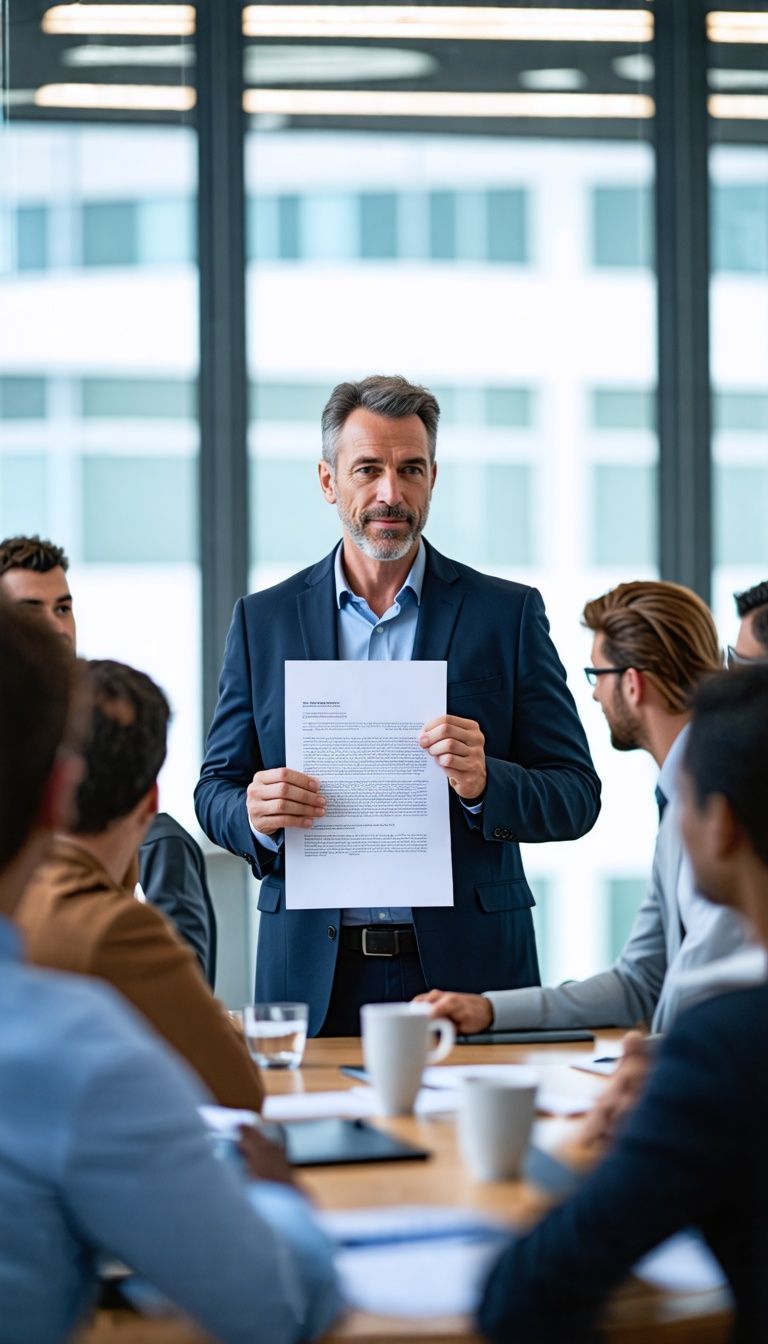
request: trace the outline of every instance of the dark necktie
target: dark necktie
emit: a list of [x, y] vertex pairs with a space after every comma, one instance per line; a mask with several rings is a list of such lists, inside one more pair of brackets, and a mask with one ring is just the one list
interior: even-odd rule
[[668, 800], [661, 788], [657, 785], [655, 789], [655, 796], [658, 808], [659, 822], [661, 822], [668, 802]]

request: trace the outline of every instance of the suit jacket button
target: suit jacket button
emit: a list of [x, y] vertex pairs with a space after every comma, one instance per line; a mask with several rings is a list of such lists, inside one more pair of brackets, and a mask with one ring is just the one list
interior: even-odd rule
[[503, 837], [503, 832], [501, 827], [495, 827], [492, 833], [494, 838], [499, 839]]
[[330, 940], [335, 940], [337, 933], [336, 927], [330, 924], [327, 928], [327, 935]]
[[246, 862], [251, 863], [253, 862], [253, 858], [250, 854], [246, 852], [242, 852], [242, 857]]
[[507, 828], [503, 828], [503, 838], [508, 840], [511, 836], [511, 831]]

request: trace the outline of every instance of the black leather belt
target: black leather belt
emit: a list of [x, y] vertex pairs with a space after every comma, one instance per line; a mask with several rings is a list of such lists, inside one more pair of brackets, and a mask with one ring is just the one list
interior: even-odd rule
[[361, 952], [364, 956], [387, 957], [417, 953], [417, 943], [414, 929], [409, 926], [370, 926], [342, 925], [340, 931], [340, 948]]

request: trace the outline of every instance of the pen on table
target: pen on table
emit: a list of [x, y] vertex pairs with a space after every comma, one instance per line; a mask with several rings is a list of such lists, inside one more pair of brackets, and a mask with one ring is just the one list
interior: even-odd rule
[[[642, 1053], [651, 1056], [656, 1054], [664, 1037], [662, 1033], [652, 1033], [643, 1037], [639, 1047]], [[614, 1055], [595, 1058], [592, 1063], [598, 1064], [619, 1062], [623, 1057], [623, 1055]]]

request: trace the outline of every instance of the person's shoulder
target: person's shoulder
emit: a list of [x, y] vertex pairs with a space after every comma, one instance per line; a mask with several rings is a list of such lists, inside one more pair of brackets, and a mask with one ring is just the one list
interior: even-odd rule
[[531, 595], [538, 594], [538, 590], [529, 585], [478, 570], [444, 555], [424, 539], [427, 550], [427, 573], [434, 573], [447, 582], [459, 580], [469, 589], [479, 594], [510, 597], [522, 606]]
[[768, 982], [757, 985], [725, 991], [687, 1009], [676, 1020], [665, 1042], [663, 1053], [688, 1055], [713, 1053], [733, 1060], [739, 1069], [750, 1061], [754, 1063], [768, 1053]]
[[45, 1060], [49, 1069], [61, 1060], [64, 1074], [82, 1076], [90, 1072], [118, 1049], [145, 1047], [151, 1039], [142, 1022], [117, 991], [104, 982], [58, 970], [42, 968], [22, 964], [13, 968], [11, 985], [6, 985], [6, 995], [12, 997], [18, 1058], [32, 1068]]
[[267, 610], [278, 608], [287, 601], [292, 600], [307, 588], [329, 576], [333, 579], [333, 565], [336, 549], [335, 545], [333, 550], [319, 561], [290, 576], [278, 583], [245, 596], [241, 600], [246, 616], [257, 610], [262, 614]]

